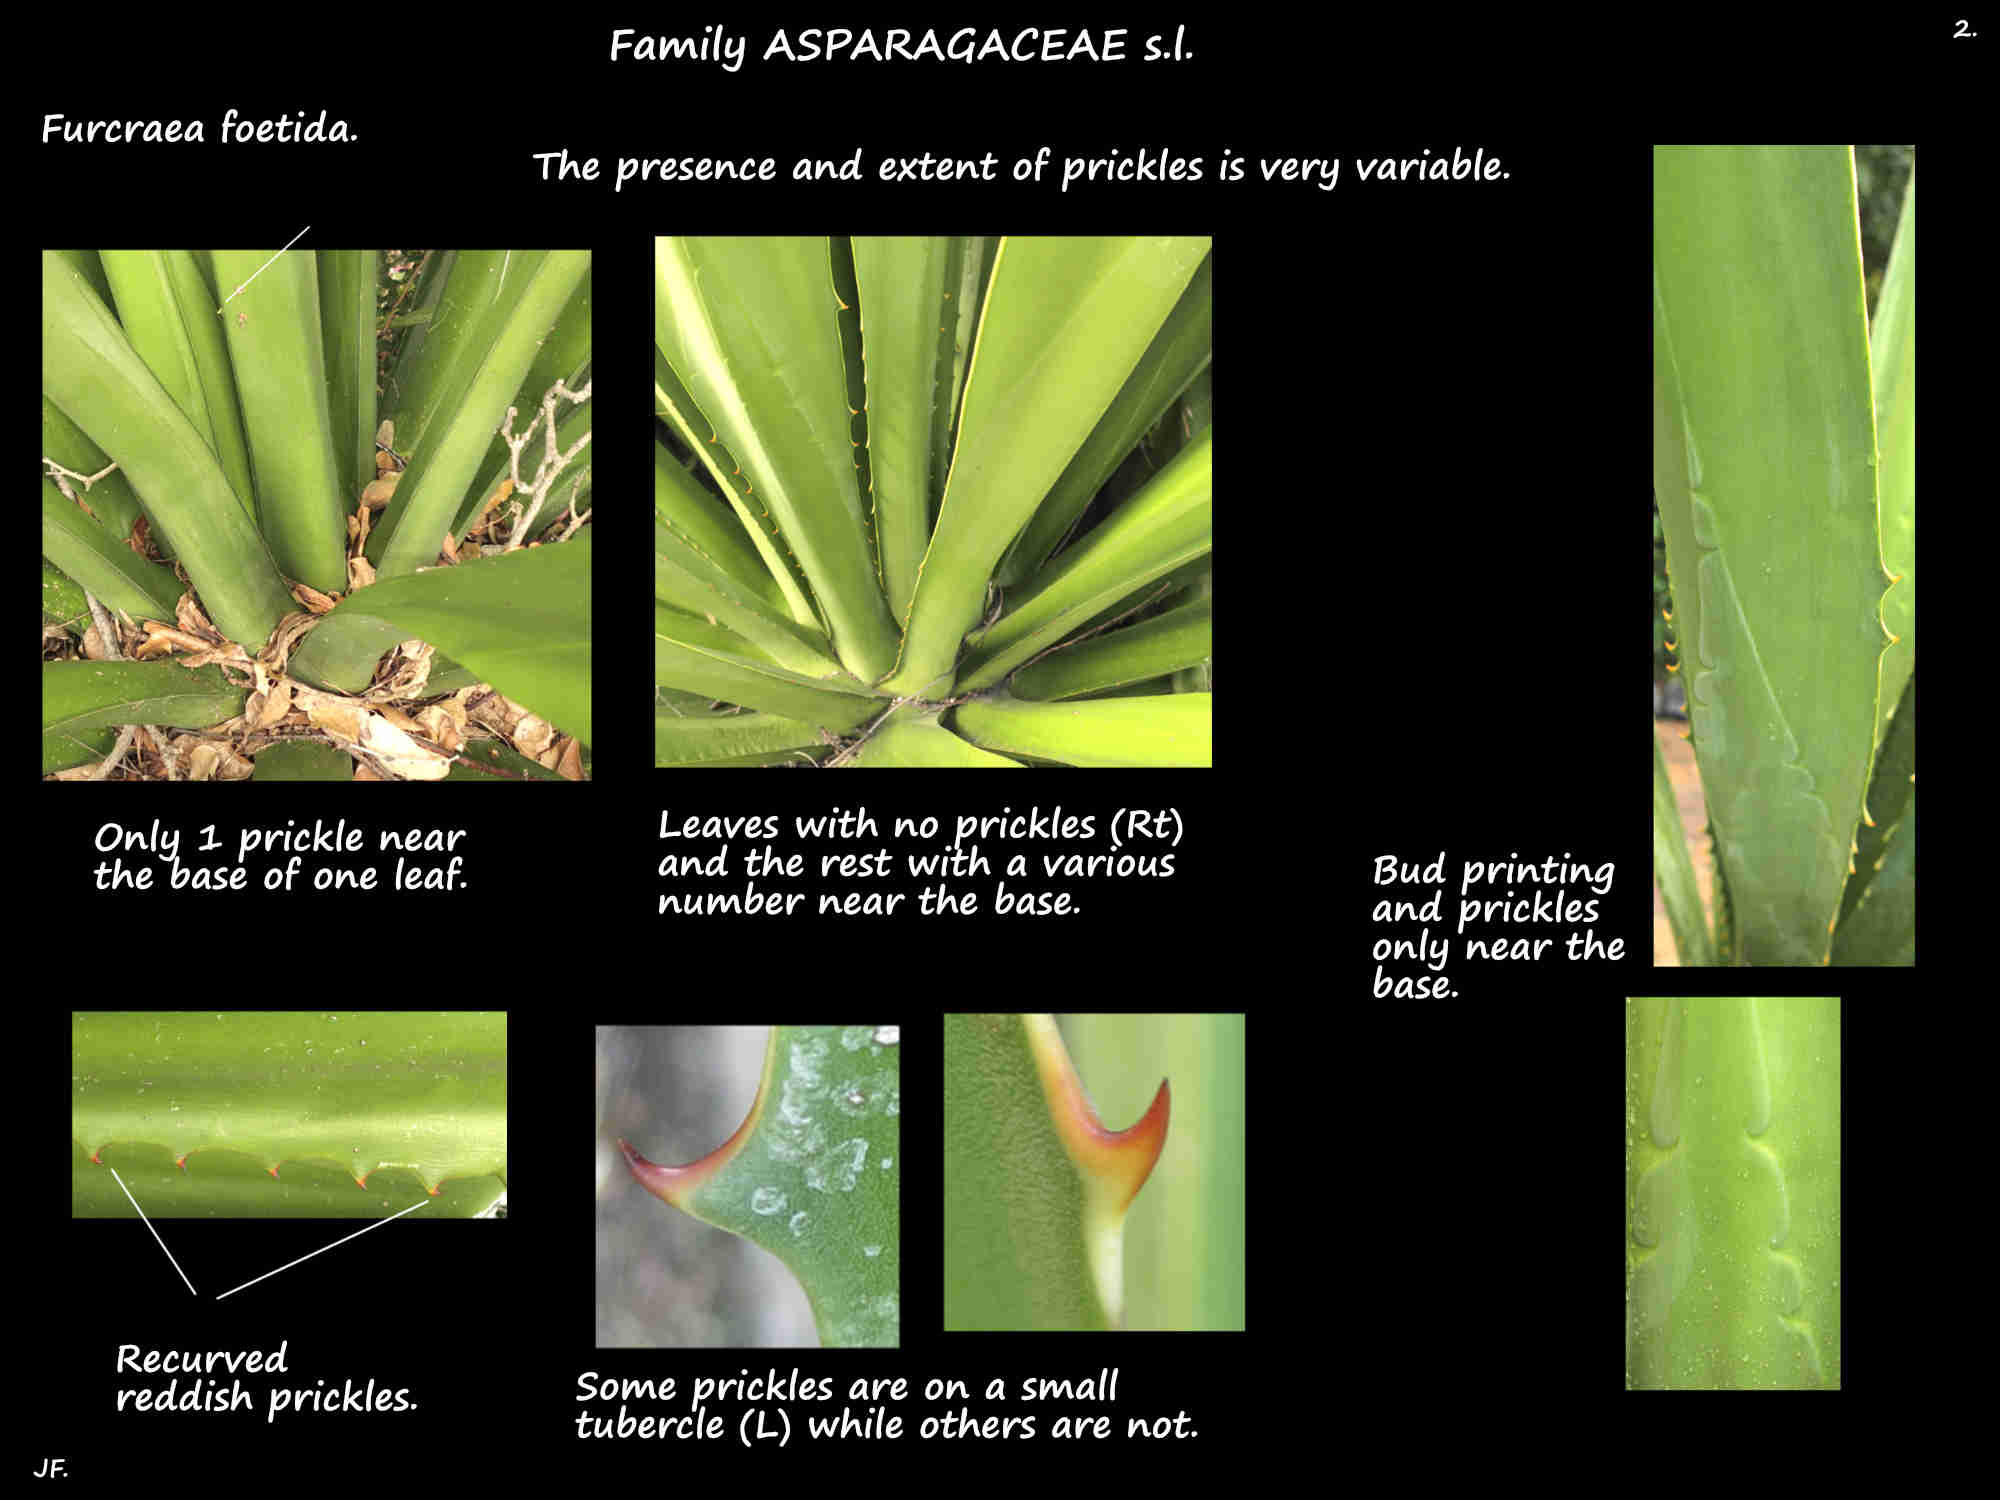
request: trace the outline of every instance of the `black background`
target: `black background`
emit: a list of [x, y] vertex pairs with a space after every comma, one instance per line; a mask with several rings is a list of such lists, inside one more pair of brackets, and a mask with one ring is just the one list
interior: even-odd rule
[[[33, 1120], [63, 1113], [67, 1003], [117, 1008], [458, 1006], [511, 1012], [511, 1218], [396, 1225], [219, 1305], [191, 1300], [138, 1223], [72, 1221], [49, 1142], [21, 1150], [17, 1473], [57, 1454], [84, 1483], [282, 1478], [301, 1458], [330, 1482], [495, 1481], [523, 1462], [590, 1484], [818, 1464], [849, 1475], [1050, 1457], [1047, 1441], [786, 1448], [573, 1442], [576, 1376], [756, 1372], [986, 1377], [1124, 1370], [1118, 1415], [1190, 1413], [1192, 1442], [1096, 1445], [1065, 1460], [1150, 1468], [1333, 1438], [1331, 1411], [1447, 1401], [1466, 1417], [1543, 1392], [1572, 1409], [1620, 1388], [1609, 1218], [1614, 1209], [1620, 996], [1735, 981], [1652, 975], [1642, 690], [1650, 143], [1660, 139], [1915, 139], [1926, 184], [1925, 289], [1968, 315], [1927, 319], [1921, 370], [1930, 658], [1925, 777], [1973, 777], [1986, 630], [1961, 615], [1983, 594], [1991, 484], [1965, 456], [1989, 424], [1971, 313], [1985, 307], [1987, 163], [1959, 119], [1979, 41], [1916, 13], [1815, 47], [1792, 26], [1659, 36], [1635, 22], [1454, 24], [1426, 14], [1275, 28], [1245, 12], [1202, 13], [1188, 64], [1108, 67], [608, 65], [608, 26], [683, 30], [666, 11], [592, 22], [557, 11], [520, 29], [380, 18], [351, 42], [283, 35], [253, 11], [196, 40], [108, 31], [88, 64], [37, 69], [17, 102], [20, 273], [32, 243], [276, 243], [309, 222], [308, 244], [590, 244], [607, 396], [595, 463], [614, 543], [597, 551], [595, 668], [608, 723], [588, 787], [344, 801], [210, 786], [132, 804], [107, 791], [21, 791], [13, 1035]], [[811, 777], [671, 778], [648, 768], [644, 638], [618, 601], [643, 598], [645, 444], [650, 236], [659, 232], [1004, 232], [1212, 232], [1221, 248], [1227, 456], [1228, 684], [1214, 771], [1059, 776], [995, 791], [927, 772], [823, 786]], [[1245, 1010], [1250, 1017], [1250, 1330], [1242, 1335], [940, 1336], [935, 1236], [936, 1096], [908, 1090], [902, 1352], [593, 1351], [587, 1111], [593, 1022], [835, 1020], [894, 1001], [914, 1081], [947, 1009], [1018, 1007], [1023, 980], [1055, 1010]], [[789, 814], [865, 802], [873, 813], [1171, 805], [1187, 827], [1174, 880], [1091, 892], [1082, 916], [1057, 922], [661, 922], [654, 916], [658, 815]], [[1919, 971], [1760, 974], [1766, 991], [1846, 995], [1847, 1387], [1889, 1389], [1936, 1336], [1910, 1288], [1939, 1242], [1911, 1217], [1955, 1167], [1925, 1148], [1955, 1100], [1939, 1038], [1988, 980], [1954, 923], [1970, 820], [1932, 824]], [[1403, 1003], [1370, 995], [1374, 856], [1430, 857], [1614, 859], [1605, 934], [1627, 942], [1624, 963], [1457, 967], [1458, 999]], [[468, 827], [469, 888], [458, 895], [206, 896], [94, 892], [91, 836], [107, 818], [231, 826], [255, 816]], [[1030, 154], [1039, 145], [1200, 155], [1209, 177], [1197, 186], [630, 186], [540, 182], [529, 153], [617, 154]], [[114, 1347], [269, 1348], [288, 1338], [294, 1376], [409, 1386], [422, 1409], [404, 1417], [114, 1416]], [[232, 104], [248, 116], [331, 109], [362, 136], [347, 147], [39, 146], [40, 116], [217, 119]], [[1368, 157], [1458, 146], [1501, 157], [1506, 183], [1262, 186], [1258, 155]], [[210, 1293], [338, 1237], [324, 1224], [170, 1222], [170, 1243]], [[1215, 182], [1222, 149], [1253, 158], [1248, 181]]]

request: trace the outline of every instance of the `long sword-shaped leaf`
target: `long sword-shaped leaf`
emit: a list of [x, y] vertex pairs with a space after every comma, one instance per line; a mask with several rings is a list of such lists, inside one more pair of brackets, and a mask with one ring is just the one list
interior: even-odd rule
[[1098, 491], [1151, 427], [1163, 416], [1197, 375], [1210, 366], [1213, 342], [1213, 253], [1204, 261], [1114, 401], [1018, 537], [1010, 545], [997, 570], [995, 581], [1010, 590], [1034, 575], [1075, 526]]
[[776, 580], [767, 572], [752, 545], [735, 521], [661, 443], [654, 443], [655, 515], [659, 524], [682, 535], [689, 546], [766, 603], [773, 612], [782, 612], [787, 604]]
[[1839, 1389], [1841, 1384], [1841, 1002], [1836, 998], [1629, 998], [1626, 1003], [1627, 1308], [1626, 1381], [1628, 1389]]
[[881, 711], [887, 705], [879, 698], [862, 695], [850, 678], [840, 677], [855, 692], [843, 692], [822, 679], [838, 670], [828, 658], [821, 673], [792, 672], [732, 631], [666, 605], [656, 605], [655, 681], [659, 685], [805, 721], [838, 731], [848, 729]]
[[241, 424], [237, 396], [221, 324], [193, 251], [100, 251], [102, 265], [114, 294], [119, 320], [131, 342], [217, 456], [247, 512], [257, 514], [248, 451]]
[[1003, 694], [962, 704], [953, 711], [953, 725], [972, 742], [992, 750], [1078, 766], [1212, 767], [1212, 693], [1172, 693], [1155, 696], [1108, 698], [1059, 703], [1024, 702]]
[[796, 557], [828, 624], [839, 658], [858, 679], [872, 683], [885, 675], [895, 659], [896, 631], [882, 590], [856, 481], [845, 370], [827, 242], [816, 238], [662, 238], [656, 244], [656, 345], [744, 471], [735, 491], [775, 519], [784, 543]]
[[[99, 476], [87, 486], [71, 479], [70, 485], [98, 522], [120, 538], [129, 537], [145, 513], [128, 479], [96, 444], [44, 394], [41, 402], [43, 455], [74, 475]], [[154, 536], [153, 542], [169, 560], [172, 555], [164, 533]]]
[[[573, 391], [582, 390], [590, 372], [590, 273], [587, 269], [535, 357], [511, 403], [521, 415], [513, 425], [517, 437], [558, 380]], [[511, 472], [509, 448], [496, 431], [453, 534], [463, 535], [481, 501]], [[559, 397], [556, 401], [556, 426], [571, 428], [556, 443], [559, 452], [568, 452], [577, 432], [590, 431], [590, 418], [584, 415], [579, 429], [575, 420], [590, 409], [590, 401], [576, 407]], [[544, 451], [539, 433], [522, 454], [521, 476], [531, 476]]]
[[290, 660], [294, 675], [350, 692], [365, 686], [371, 665], [385, 648], [405, 639], [421, 638], [508, 697], [586, 743], [591, 743], [591, 528], [585, 527], [575, 540], [431, 570], [357, 589], [323, 619]]
[[376, 413], [377, 279], [379, 252], [370, 250], [325, 250], [317, 252], [323, 341], [340, 495], [350, 504], [375, 476]]
[[47, 252], [59, 258], [85, 280], [101, 301], [110, 307], [115, 299], [103, 268], [100, 251], [94, 250], [54, 250]]
[[809, 624], [824, 633], [824, 621], [807, 596], [805, 579], [795, 556], [787, 550], [760, 506], [754, 513], [748, 500], [741, 494], [742, 470], [699, 411], [662, 353], [656, 348], [654, 356], [656, 413], [675, 429], [716, 483], [783, 596], [786, 608], [794, 622]]
[[139, 620], [149, 618], [171, 622], [183, 587], [171, 571], [134, 553], [124, 542], [83, 512], [44, 477], [42, 484], [42, 553], [104, 603]]
[[1199, 434], [1148, 485], [1049, 568], [1031, 591], [974, 643], [959, 668], [960, 683], [969, 691], [988, 686], [1122, 597], [1213, 551], [1212, 427]]
[[946, 484], [963, 402], [964, 389], [988, 285], [1003, 237], [953, 237], [947, 274], [948, 296], [954, 310], [940, 329], [941, 376], [937, 408], [932, 417], [933, 442], [931, 520], [933, 528]]
[[294, 603], [263, 541], [210, 448], [134, 350], [101, 300], [61, 257], [46, 251], [43, 258], [42, 392], [118, 464], [141, 499], [155, 528], [166, 538], [192, 578], [215, 626], [233, 640], [259, 647]]
[[770, 713], [734, 713], [695, 717], [662, 709], [656, 710], [656, 768], [731, 768], [811, 761], [829, 750], [821, 729], [816, 725]]
[[1142, 682], [1203, 662], [1212, 655], [1212, 601], [1204, 599], [1165, 612], [1147, 621], [1083, 641], [1053, 652], [1016, 672], [1008, 684], [1015, 697], [1046, 702], [1075, 697]]
[[1664, 525], [1697, 757], [1737, 922], [1739, 962], [1794, 965], [1826, 963], [1876, 731], [1877, 661], [1885, 641], [1879, 610], [1884, 583], [1877, 533], [1874, 436], [1851, 153], [1843, 148], [1658, 148], [1654, 164], [1654, 480]]
[[240, 714], [248, 692], [228, 683], [214, 666], [191, 671], [171, 662], [103, 662], [76, 660], [45, 663], [42, 674], [42, 711], [44, 740], [57, 740], [97, 728], [129, 724], [151, 724], [189, 728], [207, 728]]
[[434, 416], [455, 406], [468, 386], [480, 352], [490, 341], [490, 329], [506, 317], [526, 289], [528, 271], [546, 252], [497, 249], [434, 252], [411, 316], [416, 320], [404, 343], [385, 394], [384, 411], [396, 421], [397, 451], [412, 459], [423, 450]]
[[949, 385], [948, 367], [940, 368], [941, 331], [947, 314], [955, 320], [956, 311], [946, 297], [953, 241], [942, 237], [856, 237], [853, 241], [867, 390], [868, 445], [877, 541], [884, 584], [895, 619], [905, 620], [930, 531], [934, 419], [939, 408], [939, 387]]
[[316, 260], [313, 251], [287, 249], [272, 260], [270, 251], [212, 251], [214, 272], [222, 285], [245, 289], [225, 305], [222, 317], [254, 472], [259, 524], [281, 569], [321, 591], [338, 594], [347, 588], [345, 515], [327, 386]]
[[825, 650], [825, 639], [788, 620], [751, 585], [742, 584], [729, 571], [703, 554], [684, 532], [655, 521], [654, 583], [656, 599], [681, 611], [699, 615], [739, 635], [783, 667], [806, 676], [848, 676]]
[[434, 562], [476, 475], [487, 448], [540, 345], [590, 267], [589, 251], [548, 251], [526, 271], [516, 268], [514, 274], [525, 277], [525, 288], [503, 317], [482, 322], [491, 339], [478, 347], [460, 394], [439, 404], [391, 507], [386, 539], [378, 551], [372, 539], [369, 549], [383, 578], [392, 579]]
[[1880, 525], [1883, 563], [1893, 581], [1882, 603], [1882, 620], [1892, 642], [1881, 655], [1877, 742], [1887, 733], [1889, 719], [1914, 668], [1915, 624], [1915, 371], [1914, 362], [1915, 270], [1914, 175], [1905, 195], [1897, 238], [1879, 298], [1870, 346], [1879, 459]]
[[913, 604], [904, 649], [888, 688], [895, 693], [939, 698], [949, 690], [961, 642], [979, 619], [994, 566], [1112, 402], [1207, 253], [1208, 238], [1007, 238], [996, 258], [969, 373], [950, 476]]

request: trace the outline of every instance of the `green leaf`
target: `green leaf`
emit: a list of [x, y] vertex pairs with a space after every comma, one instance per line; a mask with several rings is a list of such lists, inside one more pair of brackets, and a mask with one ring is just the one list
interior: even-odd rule
[[226, 636], [255, 650], [294, 604], [264, 542], [209, 447], [133, 349], [103, 303], [60, 256], [46, 251], [43, 258], [42, 392], [118, 464], [143, 503], [153, 526], [187, 569], [215, 626]]
[[353, 780], [354, 762], [349, 755], [333, 746], [310, 740], [289, 740], [271, 746], [255, 756], [253, 779], [260, 782], [349, 782]]
[[1656, 147], [1654, 169], [1654, 479], [1663, 521], [1697, 757], [1732, 901], [1740, 959], [1754, 965], [1826, 963], [1877, 725], [1877, 664], [1885, 639], [1879, 611], [1885, 584], [1878, 541], [1870, 372], [1850, 152], [1824, 147]]
[[1207, 238], [1008, 238], [1002, 243], [986, 293], [947, 487], [911, 611], [907, 636], [889, 692], [933, 698], [948, 694], [961, 642], [980, 618], [993, 568], [1120, 391], [1209, 249]]
[[507, 1169], [507, 1024], [502, 1012], [208, 1012], [76, 1012], [72, 1024], [73, 1216], [131, 1218], [134, 1210], [107, 1168], [114, 1166], [149, 1217], [382, 1217], [436, 1194], [419, 1215], [471, 1217], [504, 1192]]
[[334, 448], [338, 457], [338, 490], [345, 505], [350, 505], [376, 476], [377, 388], [377, 299], [380, 252], [365, 250], [326, 250], [317, 252], [322, 331]]
[[364, 687], [381, 652], [404, 639], [421, 638], [508, 697], [589, 745], [591, 741], [591, 527], [585, 527], [575, 539], [381, 581], [350, 594], [319, 624], [290, 660], [293, 675], [349, 693]]
[[1167, 611], [1141, 623], [1078, 641], [1048, 654], [1014, 673], [1008, 685], [1017, 698], [1045, 701], [1069, 698], [1142, 682], [1204, 662], [1212, 653], [1212, 600], [1205, 598]]
[[880, 584], [855, 474], [852, 426], [828, 243], [824, 238], [662, 238], [656, 243], [655, 344], [743, 470], [732, 490], [775, 520], [785, 544], [797, 558], [828, 625], [839, 659], [859, 681], [873, 684], [894, 662], [896, 633]]
[[183, 587], [170, 570], [141, 557], [61, 494], [46, 477], [42, 482], [42, 553], [111, 608], [125, 612], [136, 620], [149, 618], [172, 622]]
[[[740, 492], [741, 466], [721, 443], [708, 420], [701, 414], [663, 354], [655, 350], [655, 412], [670, 424], [713, 479], [781, 593], [792, 621], [824, 632], [824, 623], [806, 595], [804, 575], [795, 556], [784, 548], [761, 504], [753, 514], [749, 500]], [[656, 488], [656, 518], [671, 523], [675, 516], [661, 513], [662, 493]]]
[[[589, 251], [514, 252], [512, 269], [496, 268], [487, 305], [453, 308], [476, 328], [458, 347], [455, 367], [428, 413], [404, 480], [368, 550], [382, 579], [393, 579], [434, 563], [513, 399], [546, 337], [591, 266]], [[440, 344], [440, 330], [433, 324], [426, 350]], [[455, 284], [467, 267], [462, 256], [452, 278]], [[398, 441], [404, 440], [399, 416]]]
[[959, 669], [960, 683], [969, 692], [997, 683], [1011, 670], [1146, 585], [1213, 552], [1212, 427], [1203, 431], [1136, 495], [1043, 572], [1024, 596], [974, 641]]
[[99, 256], [115, 297], [118, 318], [135, 349], [215, 453], [241, 502], [253, 517], [257, 512], [248, 454], [222, 326], [193, 252], [104, 250]]
[[994, 581], [1011, 590], [1034, 576], [1072, 530], [1105, 482], [1197, 376], [1209, 368], [1213, 347], [1213, 252], [1205, 259], [1112, 404], [1001, 561]]
[[1115, 767], [1125, 766], [1212, 767], [1212, 693], [1176, 693], [1143, 697], [1094, 699], [1075, 702], [1041, 703], [1018, 700], [1002, 694], [965, 703], [952, 710], [954, 726], [971, 742], [1004, 753], [1080, 766]]
[[[579, 284], [550, 330], [511, 403], [519, 413], [514, 428], [517, 434], [524, 429], [549, 391], [559, 380], [573, 392], [580, 390], [591, 364], [592, 309], [590, 269], [586, 268]], [[510, 450], [495, 432], [454, 532], [461, 538], [479, 504], [510, 471]], [[559, 428], [588, 411], [588, 401], [580, 407], [558, 398], [556, 416]], [[539, 436], [523, 453], [523, 477], [531, 477], [544, 449]], [[576, 438], [574, 433], [558, 438], [558, 451], [567, 451]], [[583, 415], [579, 432], [589, 432], [589, 416]]]
[[1841, 1002], [1834, 998], [1628, 998], [1627, 1005], [1627, 1389], [1839, 1389], [1841, 1385]]
[[1108, 1119], [1134, 1119], [1143, 1113], [1164, 1076], [1172, 1081], [1174, 1128], [1168, 1132], [1159, 1160], [1126, 1218], [1123, 1234], [1125, 1325], [1130, 1330], [1241, 1331], [1246, 1326], [1247, 1262], [1246, 1028], [1243, 1014], [1064, 1015], [1060, 1024], [1080, 1074], [1089, 1080], [1089, 1095]]
[[656, 768], [731, 768], [814, 761], [829, 751], [824, 731], [815, 724], [770, 713], [721, 713], [698, 717], [660, 707], [656, 712]]
[[[120, 540], [129, 537], [145, 513], [124, 473], [115, 467], [103, 472], [113, 462], [77, 425], [44, 395], [41, 402], [43, 455], [76, 476], [99, 476], [87, 487], [75, 479], [68, 482], [100, 524]], [[156, 532], [151, 540], [169, 561], [173, 556], [163, 533]]]
[[789, 616], [787, 600], [735, 518], [657, 441], [654, 446], [655, 521], [674, 533], [686, 547], [764, 603], [767, 613]]
[[[557, 472], [529, 529], [532, 535], [561, 520], [573, 501], [578, 515], [587, 508], [591, 487], [592, 449], [587, 442], [569, 463]], [[453, 536], [460, 545], [476, 520], [505, 503], [496, 493], [504, 483], [511, 485], [511, 469], [504, 462], [488, 481], [486, 475], [473, 487], [453, 524]], [[574, 404], [559, 398], [557, 402], [556, 450], [559, 455], [570, 452], [582, 440], [593, 435], [593, 403], [588, 399]], [[537, 482], [538, 467], [546, 461], [547, 454], [542, 432], [537, 432], [522, 452], [521, 474], [529, 488]], [[516, 434], [527, 420], [516, 421]], [[516, 503], [526, 505], [526, 499], [517, 497]]]
[[224, 251], [210, 254], [217, 280], [228, 289], [245, 288], [223, 307], [221, 316], [255, 477], [258, 522], [276, 560], [287, 575], [333, 595], [347, 589], [346, 520], [328, 391], [317, 263], [312, 251]]
[[1914, 175], [1904, 197], [1899, 230], [1879, 299], [1870, 344], [1879, 466], [1880, 524], [1883, 564], [1892, 583], [1882, 602], [1882, 621], [1892, 643], [1881, 654], [1877, 742], [1887, 733], [1889, 718], [1914, 668], [1915, 596], [1915, 430], [1916, 384], [1914, 354], [1915, 274]]
[[882, 578], [894, 617], [905, 620], [929, 538], [935, 450], [933, 422], [939, 411], [938, 391], [950, 368], [940, 369], [941, 336], [946, 320], [956, 321], [957, 312], [947, 296], [953, 241], [945, 237], [856, 237], [852, 240], [864, 346], [872, 501]]
[[42, 719], [45, 744], [92, 729], [137, 723], [202, 730], [241, 714], [248, 691], [230, 685], [216, 666], [190, 670], [171, 662], [115, 662], [74, 660], [44, 663], [42, 670]]
[[729, 568], [729, 553], [721, 553], [721, 563], [705, 554], [686, 525], [672, 526], [655, 521], [654, 592], [658, 601], [688, 615], [701, 617], [741, 638], [747, 645], [792, 672], [809, 677], [837, 677], [858, 686], [825, 649], [825, 638], [785, 617], [765, 587], [743, 581]]
[[42, 561], [42, 617], [44, 624], [55, 624], [79, 636], [90, 628], [92, 621], [83, 589], [59, 569], [45, 556]]
[[[887, 708], [887, 701], [854, 691], [840, 691], [834, 683], [816, 680], [816, 675], [790, 670], [728, 630], [665, 605], [656, 605], [655, 684], [805, 721], [838, 732], [851, 728]], [[829, 674], [836, 669], [829, 659], [826, 665]]]
[[728, 1142], [685, 1167], [666, 1167], [648, 1161], [623, 1140], [619, 1143], [634, 1176], [647, 1190], [690, 1215], [760, 1245], [789, 1267], [806, 1291], [823, 1344], [830, 1347], [894, 1347], [900, 1332], [900, 1045], [894, 1028], [870, 1026], [774, 1026], [758, 1093], [742, 1126]]
[[936, 767], [971, 768], [1025, 768], [1017, 761], [977, 748], [939, 725], [940, 710], [919, 711], [911, 704], [870, 733], [844, 764], [865, 768]]
[[1122, 1232], [1127, 1211], [1152, 1170], [1168, 1133], [1169, 1093], [1163, 1082], [1145, 1115], [1126, 1131], [1107, 1131], [1089, 1102], [1051, 1015], [947, 1014], [944, 1019], [943, 1114], [944, 1327], [948, 1332], [999, 1330], [1105, 1330], [1120, 1327], [1123, 1297]]
[[1910, 966], [1915, 962], [1915, 795], [1916, 681], [1914, 674], [1907, 680], [1901, 700], [1877, 755], [1868, 800], [1870, 816], [1857, 833], [1853, 875], [1845, 891], [1832, 960], [1838, 966]]

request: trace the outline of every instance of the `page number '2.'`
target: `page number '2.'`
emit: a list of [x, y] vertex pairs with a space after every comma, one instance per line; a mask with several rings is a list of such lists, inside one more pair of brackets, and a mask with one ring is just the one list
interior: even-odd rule
[[1952, 35], [1954, 39], [1966, 39], [1976, 37], [1977, 33], [1971, 29], [1969, 21], [1965, 19], [1959, 19], [1955, 23]]

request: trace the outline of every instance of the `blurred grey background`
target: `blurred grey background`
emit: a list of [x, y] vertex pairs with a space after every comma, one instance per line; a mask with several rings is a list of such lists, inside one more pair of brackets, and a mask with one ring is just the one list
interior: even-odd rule
[[615, 1143], [621, 1135], [646, 1158], [665, 1165], [683, 1165], [719, 1147], [741, 1125], [756, 1095], [769, 1027], [662, 1026], [596, 1028], [596, 1269], [595, 1344], [599, 1347], [813, 1347], [818, 1341], [805, 1294], [782, 1264], [758, 1247], [679, 1212], [642, 1189], [632, 1178]]

